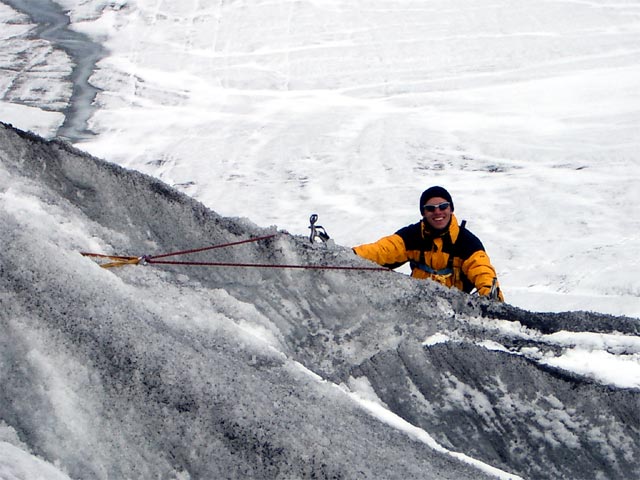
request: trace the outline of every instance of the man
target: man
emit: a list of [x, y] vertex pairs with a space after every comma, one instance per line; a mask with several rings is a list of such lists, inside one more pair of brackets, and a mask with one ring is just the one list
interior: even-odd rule
[[454, 213], [454, 204], [451, 196], [447, 190], [439, 186], [433, 186], [422, 193], [420, 200], [420, 210], [423, 217], [421, 221], [398, 230], [395, 234], [383, 238], [374, 243], [361, 245], [353, 248], [356, 254], [388, 268], [396, 268], [409, 261], [413, 277], [422, 279], [429, 278], [448, 287], [455, 287], [468, 293], [476, 289], [480, 295], [491, 297], [504, 302], [504, 298], [498, 286], [496, 273], [480, 240], [465, 227], [465, 221], [459, 226]]

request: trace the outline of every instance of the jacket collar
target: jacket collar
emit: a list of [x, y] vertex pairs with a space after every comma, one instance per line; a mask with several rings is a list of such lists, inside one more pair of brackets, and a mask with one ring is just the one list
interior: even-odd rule
[[429, 228], [428, 223], [422, 218], [421, 224], [422, 238], [429, 238], [433, 239], [442, 237], [449, 233], [450, 236], [453, 243], [455, 243], [457, 239], [460, 229], [457, 219], [452, 212], [450, 222], [448, 228], [438, 231]]

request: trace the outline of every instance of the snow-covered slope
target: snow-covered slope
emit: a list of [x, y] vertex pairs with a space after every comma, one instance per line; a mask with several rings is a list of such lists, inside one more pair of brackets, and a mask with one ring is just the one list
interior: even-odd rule
[[[498, 270], [508, 302], [522, 307], [546, 311], [589, 310], [640, 317], [639, 251], [640, 207], [640, 134], [640, 9], [637, 1], [593, 2], [550, 0], [500, 0], [487, 3], [470, 0], [301, 1], [295, 0], [200, 2], [166, 2], [155, 0], [58, 0], [75, 30], [105, 46], [107, 55], [98, 63], [90, 82], [100, 89], [88, 126], [96, 135], [77, 144], [94, 155], [156, 176], [225, 215], [248, 217], [262, 227], [271, 225], [304, 234], [309, 213], [316, 212], [331, 235], [344, 246], [373, 241], [417, 220], [419, 194], [430, 185], [443, 184], [453, 193], [458, 214], [483, 241]], [[52, 136], [69, 93], [69, 46], [44, 39], [3, 5], [0, 57], [7, 68], [0, 70], [3, 91], [0, 120]], [[54, 2], [47, 0], [3, 1], [26, 11]]]
[[357, 267], [370, 266], [342, 245], [309, 243], [307, 238], [257, 226], [247, 219], [223, 217], [155, 179], [93, 158], [59, 142], [49, 142], [3, 125], [0, 129], [0, 290], [0, 474], [26, 479], [45, 471], [49, 478], [428, 478], [636, 478], [640, 473], [637, 466], [640, 401], [640, 324], [634, 319], [584, 314], [538, 314], [483, 300], [392, 272], [150, 265], [103, 269], [79, 251], [132, 255], [154, 255], [276, 234], [270, 239], [183, 256], [194, 261]]

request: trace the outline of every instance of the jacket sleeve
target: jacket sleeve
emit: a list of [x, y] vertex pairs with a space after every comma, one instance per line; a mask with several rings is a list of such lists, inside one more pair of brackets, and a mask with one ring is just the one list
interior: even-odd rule
[[[474, 285], [480, 295], [485, 296], [489, 295], [493, 281], [497, 276], [488, 256], [484, 250], [478, 250], [463, 262], [462, 266], [462, 270], [465, 275]], [[504, 301], [503, 293], [499, 290], [498, 295], [500, 301]]]
[[404, 241], [401, 236], [397, 234], [393, 234], [382, 238], [376, 242], [353, 247], [353, 251], [359, 256], [365, 258], [385, 267], [391, 268], [395, 268], [405, 263], [408, 259]]

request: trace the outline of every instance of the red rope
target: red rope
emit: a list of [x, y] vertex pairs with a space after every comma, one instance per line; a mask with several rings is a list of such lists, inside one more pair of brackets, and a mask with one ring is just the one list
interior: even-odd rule
[[389, 269], [382, 267], [370, 267], [340, 266], [307, 265], [285, 264], [263, 264], [241, 263], [215, 262], [163, 261], [156, 261], [153, 259], [147, 259], [147, 263], [152, 264], [175, 265], [205, 266], [226, 267], [242, 267], [265, 268], [276, 268], [305, 269], [328, 270], [354, 270], [377, 271], [389, 271]]
[[178, 251], [159, 255], [147, 256], [147, 261], [150, 259], [165, 258], [165, 257], [181, 255], [200, 252], [209, 250], [214, 249], [226, 247], [233, 246], [246, 243], [255, 242], [266, 239], [273, 238], [279, 234], [271, 234], [269, 235], [263, 236], [239, 241], [216, 245], [200, 248], [182, 251]]
[[328, 270], [349, 270], [372, 271], [389, 271], [389, 269], [382, 267], [329, 266], [317, 265], [271, 264], [234, 263], [226, 262], [206, 262], [157, 260], [157, 259], [206, 251], [208, 250], [232, 246], [269, 239], [277, 236], [277, 233], [234, 242], [232, 242], [194, 249], [172, 252], [159, 255], [147, 255], [138, 257], [126, 256], [116, 256], [81, 252], [82, 256], [87, 256], [111, 259], [115, 261], [101, 266], [108, 268], [119, 266], [144, 263], [152, 264], [167, 265], [211, 266], [218, 267], [240, 267], [263, 268], [278, 268]]

